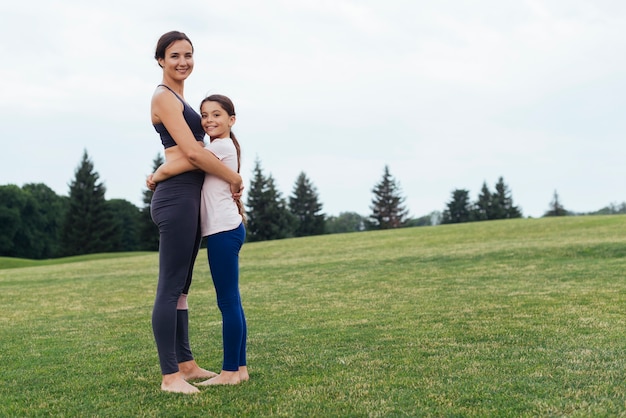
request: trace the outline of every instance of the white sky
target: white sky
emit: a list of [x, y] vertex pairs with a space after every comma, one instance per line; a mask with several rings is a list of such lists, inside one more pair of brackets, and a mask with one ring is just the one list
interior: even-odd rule
[[290, 194], [299, 172], [304, 171], [316, 187], [327, 215], [348, 211], [369, 215], [373, 187], [381, 178], [385, 164], [401, 186], [412, 217], [444, 209], [454, 189], [467, 189], [474, 201], [485, 180], [491, 190], [501, 175], [525, 216], [540, 216], [547, 210], [555, 189], [566, 209], [584, 213], [625, 201], [626, 153], [626, 3], [620, 0], [464, 0], [388, 0], [256, 0], [130, 1], [35, 0], [27, 2], [3, 2], [0, 6], [0, 77], [4, 82], [0, 92], [0, 184], [44, 183], [61, 195], [66, 195], [85, 148], [107, 188], [107, 199], [122, 198], [140, 206], [145, 177], [162, 147], [149, 119], [149, 101], [155, 86], [161, 81], [161, 72], [153, 58], [156, 41], [167, 30], [181, 30], [192, 39], [195, 49], [195, 70], [186, 83], [185, 98], [195, 107], [207, 93], [224, 93], [233, 99], [239, 117], [234, 129], [245, 152], [242, 173], [248, 188], [254, 160], [258, 157], [266, 174], [272, 174], [285, 198]]

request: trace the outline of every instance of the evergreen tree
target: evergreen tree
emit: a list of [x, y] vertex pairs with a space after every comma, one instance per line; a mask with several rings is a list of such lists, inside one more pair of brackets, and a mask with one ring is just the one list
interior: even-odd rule
[[492, 201], [493, 197], [487, 185], [484, 181], [477, 201], [474, 208], [472, 219], [479, 221], [493, 219]]
[[442, 220], [442, 224], [462, 223], [471, 221], [471, 204], [469, 198], [469, 191], [464, 189], [457, 189], [452, 192], [452, 197], [451, 201], [447, 203], [447, 209], [444, 210]]
[[295, 183], [292, 194], [289, 198], [289, 209], [298, 221], [295, 231], [295, 237], [306, 236], [323, 234], [325, 229], [325, 215], [321, 213], [322, 209], [322, 205], [319, 201], [318, 195], [316, 189], [307, 177], [304, 172], [301, 172], [298, 177]]
[[246, 204], [247, 208], [247, 237], [249, 241], [261, 241], [285, 238], [293, 236], [293, 231], [295, 228], [295, 219], [287, 207], [287, 203], [276, 188], [274, 180], [271, 174], [266, 177], [263, 173], [260, 162], [257, 158], [253, 171], [253, 178], [251, 182]]
[[492, 217], [489, 219], [505, 219], [520, 218], [522, 215], [520, 209], [514, 206], [510, 191], [509, 191], [501, 176], [495, 186], [495, 191], [492, 197]]
[[69, 204], [64, 221], [61, 237], [63, 255], [76, 255], [115, 251], [115, 243], [119, 242], [119, 230], [106, 203], [105, 197], [106, 187], [99, 181], [99, 176], [94, 170], [94, 166], [85, 149], [81, 162], [75, 171], [75, 179], [70, 183]]
[[556, 189], [554, 192], [553, 199], [550, 203], [550, 209], [542, 216], [546, 217], [561, 216], [567, 216], [568, 212], [559, 201], [559, 197]]
[[401, 194], [400, 186], [390, 173], [387, 165], [385, 165], [382, 179], [372, 190], [374, 196], [370, 208], [372, 212], [369, 225], [371, 229], [385, 229], [396, 228], [404, 226], [408, 215], [408, 211], [403, 205], [405, 199]]
[[[157, 251], [159, 247], [159, 231], [151, 216], [151, 201], [154, 192], [147, 188], [143, 192], [143, 206], [141, 210], [139, 230], [139, 248], [142, 250], [153, 251]], [[159, 152], [153, 161], [152, 172], [155, 172], [164, 162], [163, 155]]]

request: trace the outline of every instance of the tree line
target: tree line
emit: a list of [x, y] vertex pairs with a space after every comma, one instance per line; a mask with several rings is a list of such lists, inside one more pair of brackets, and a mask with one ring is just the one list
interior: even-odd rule
[[[123, 199], [105, 199], [106, 188], [101, 181], [88, 154], [85, 150], [69, 187], [69, 196], [60, 196], [43, 183], [27, 184], [21, 187], [14, 185], [0, 185], [0, 256], [40, 259], [105, 252], [154, 251], [158, 249], [159, 239], [158, 229], [151, 219], [150, 207], [153, 192], [144, 188], [141, 208]], [[326, 217], [316, 189], [304, 172], [300, 173], [295, 182], [292, 193], [287, 199], [280, 193], [271, 174], [266, 175], [257, 159], [245, 204], [247, 219], [247, 241], [257, 241], [355, 231], [387, 226], [367, 221], [358, 214], [343, 213], [336, 217]], [[153, 171], [164, 162], [162, 155], [158, 153], [153, 162]]]
[[500, 177], [495, 185], [495, 190], [492, 192], [484, 181], [477, 199], [474, 203], [469, 200], [469, 191], [465, 189], [457, 189], [452, 192], [452, 197], [443, 213], [442, 223], [446, 224], [488, 220], [507, 219], [519, 218], [522, 217], [522, 212], [518, 207], [514, 205], [512, 195], [508, 187], [504, 182], [504, 178]]
[[[106, 187], [99, 180], [99, 176], [85, 150], [81, 161], [75, 172], [75, 177], [69, 185], [69, 196], [60, 196], [43, 183], [32, 183], [19, 187], [15, 185], [0, 186], [0, 255], [5, 256], [36, 259], [42, 259], [83, 254], [145, 250], [149, 251], [158, 249], [158, 231], [150, 218], [149, 207], [137, 208], [134, 204], [122, 199], [105, 200]], [[151, 200], [151, 193], [144, 192], [144, 204]]]
[[[69, 187], [69, 196], [60, 196], [43, 183], [27, 184], [21, 187], [14, 185], [0, 185], [0, 256], [40, 259], [105, 252], [157, 251], [159, 242], [158, 229], [152, 221], [150, 211], [152, 191], [144, 187], [141, 208], [123, 199], [105, 199], [106, 189], [85, 149]], [[257, 158], [244, 204], [247, 217], [247, 241], [259, 241], [316, 235], [476, 221], [517, 218], [522, 216], [521, 210], [513, 204], [512, 194], [501, 176], [492, 192], [484, 182], [476, 201], [471, 203], [467, 189], [455, 189], [443, 212], [435, 211], [428, 215], [417, 218], [410, 217], [399, 182], [391, 175], [389, 167], [385, 166], [380, 180], [372, 189], [371, 212], [367, 217], [354, 212], [343, 212], [336, 216], [326, 216], [316, 188], [304, 172], [299, 173], [291, 193], [286, 199], [277, 188], [273, 175], [264, 173], [261, 163]], [[574, 214], [562, 206], [555, 190], [553, 201], [544, 216], [561, 216]], [[626, 202], [618, 206], [614, 204], [597, 212], [601, 214], [626, 213]], [[159, 153], [153, 160], [153, 171], [164, 162]]]

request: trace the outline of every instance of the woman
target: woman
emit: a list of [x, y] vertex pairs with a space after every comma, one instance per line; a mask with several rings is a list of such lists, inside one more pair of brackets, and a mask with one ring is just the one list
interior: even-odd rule
[[199, 219], [200, 195], [205, 173], [210, 173], [229, 183], [232, 194], [239, 194], [242, 188], [242, 180], [239, 174], [225, 166], [209, 151], [204, 148], [204, 135], [200, 115], [184, 101], [184, 82], [193, 70], [193, 45], [184, 33], [173, 31], [162, 35], [157, 44], [155, 58], [163, 72], [162, 82], [156, 89], [151, 102], [151, 119], [165, 149], [165, 161], [186, 158], [195, 169], [175, 176], [157, 185], [151, 203], [152, 219], [159, 228], [160, 235], [159, 258], [159, 277], [152, 317], [152, 324], [159, 357], [162, 376], [161, 390], [182, 393], [198, 393], [198, 389], [186, 380], [212, 377], [216, 374], [200, 368], [195, 361], [189, 346], [187, 296], [191, 283], [192, 271], [200, 240]]

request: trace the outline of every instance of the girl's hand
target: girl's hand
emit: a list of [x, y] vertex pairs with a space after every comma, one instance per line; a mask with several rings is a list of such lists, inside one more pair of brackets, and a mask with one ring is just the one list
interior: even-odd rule
[[146, 185], [149, 190], [154, 191], [156, 187], [156, 182], [153, 181], [153, 177], [154, 173], [153, 173], [149, 175], [146, 180]]

